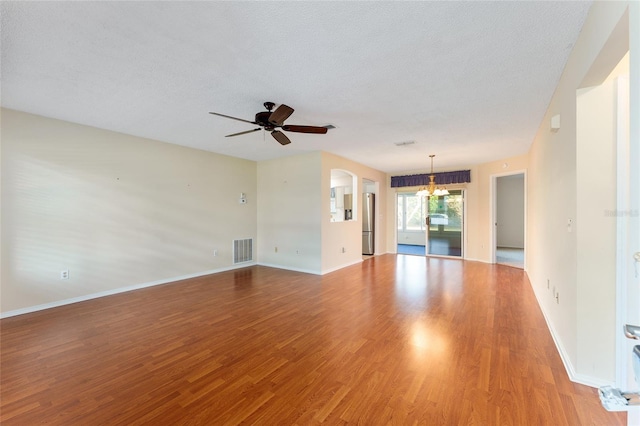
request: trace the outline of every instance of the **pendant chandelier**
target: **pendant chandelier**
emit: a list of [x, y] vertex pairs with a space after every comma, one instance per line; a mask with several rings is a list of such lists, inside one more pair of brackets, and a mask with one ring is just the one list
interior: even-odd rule
[[443, 187], [441, 188], [436, 187], [435, 179], [435, 175], [433, 173], [433, 159], [436, 155], [429, 155], [431, 162], [431, 172], [429, 177], [429, 181], [428, 185], [420, 188], [416, 195], [421, 196], [428, 196], [426, 197], [435, 196], [439, 196], [450, 195], [447, 189]]

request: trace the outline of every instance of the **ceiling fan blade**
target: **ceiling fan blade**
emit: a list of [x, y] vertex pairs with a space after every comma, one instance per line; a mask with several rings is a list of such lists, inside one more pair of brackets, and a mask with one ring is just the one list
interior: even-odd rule
[[238, 118], [218, 113], [212, 112], [208, 112], [211, 114], [227, 118], [252, 124], [258, 124], [256, 122]]
[[291, 142], [287, 136], [283, 133], [279, 131], [274, 131], [270, 134], [282, 145], [286, 145], [291, 143]]
[[326, 134], [328, 130], [326, 127], [311, 126], [297, 125], [285, 125], [281, 128], [286, 131], [303, 133]]
[[236, 133], [227, 135], [224, 137], [231, 137], [246, 134], [261, 130], [261, 128], [258, 128], [254, 129], [246, 131]]
[[269, 122], [277, 126], [281, 126], [284, 122], [294, 111], [294, 109], [286, 105], [282, 104], [269, 116]]

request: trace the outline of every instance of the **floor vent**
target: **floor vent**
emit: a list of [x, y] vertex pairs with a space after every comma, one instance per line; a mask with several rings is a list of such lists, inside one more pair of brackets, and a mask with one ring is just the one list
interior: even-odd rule
[[244, 239], [240, 240], [233, 240], [233, 262], [234, 264], [246, 262], [253, 260], [252, 253], [252, 239]]

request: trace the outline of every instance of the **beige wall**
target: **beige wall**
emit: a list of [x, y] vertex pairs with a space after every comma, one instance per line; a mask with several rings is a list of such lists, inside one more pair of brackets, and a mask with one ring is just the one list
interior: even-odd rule
[[[486, 262], [492, 262], [491, 231], [492, 181], [497, 176], [519, 172], [526, 172], [528, 163], [528, 155], [522, 155], [488, 163], [467, 167], [461, 167], [460, 170], [471, 170], [471, 183], [456, 185], [447, 185], [447, 189], [465, 189], [466, 226], [464, 235], [465, 253], [465, 259]], [[387, 251], [396, 252], [397, 239], [396, 234], [396, 193], [401, 192], [416, 192], [419, 187], [407, 187], [405, 188], [391, 188], [387, 206], [387, 226], [389, 230], [388, 244]], [[396, 175], [421, 173], [413, 171]], [[390, 177], [388, 177], [388, 184], [390, 187]]]
[[[615, 373], [614, 354], [615, 336], [609, 331], [615, 327], [615, 294], [616, 254], [616, 216], [606, 214], [616, 210], [616, 154], [616, 120], [611, 111], [615, 111], [617, 82], [612, 81], [599, 86], [577, 90], [576, 159], [576, 220], [575, 225], [577, 254], [576, 263], [577, 301], [576, 305], [578, 322], [576, 371], [591, 375], [597, 375], [612, 381]], [[596, 341], [604, 350], [594, 351], [592, 341]], [[601, 316], [601, 312], [608, 314]]]
[[311, 153], [258, 162], [258, 260], [260, 264], [287, 269], [319, 274], [321, 270], [321, 224], [323, 203], [321, 199], [321, 165], [322, 157], [320, 151]]
[[[363, 178], [376, 183], [368, 184], [377, 193], [377, 204], [382, 207], [386, 204], [385, 174], [338, 156], [317, 152], [257, 163], [19, 112], [2, 109], [2, 201], [1, 248], [2, 262], [1, 313], [6, 316], [127, 290], [256, 263], [320, 274], [361, 261], [361, 219], [339, 223], [330, 223], [330, 170], [337, 167], [357, 175], [358, 188], [363, 188]], [[233, 265], [232, 240], [254, 238], [254, 262]], [[376, 253], [384, 253], [386, 246], [386, 226], [383, 207], [379, 212]], [[60, 280], [62, 270], [69, 270], [70, 279]], [[239, 203], [240, 193], [246, 194], [247, 204]]]
[[[472, 182], [465, 185], [467, 206], [466, 259], [491, 262], [491, 217], [492, 181], [496, 176], [526, 170], [526, 269], [538, 301], [572, 380], [592, 385], [610, 384], [614, 381], [615, 359], [615, 301], [615, 220], [605, 215], [605, 210], [615, 209], [612, 193], [595, 187], [615, 188], [611, 124], [602, 118], [613, 119], [613, 112], [605, 113], [600, 109], [585, 114], [584, 121], [593, 127], [584, 129], [578, 142], [576, 111], [578, 90], [583, 94], [594, 90], [586, 88], [602, 83], [629, 49], [627, 2], [595, 2], [579, 37], [528, 154], [471, 167]], [[395, 251], [395, 196], [388, 201], [389, 251]], [[604, 88], [598, 99], [586, 100], [600, 108], [612, 102], [609, 89]], [[550, 118], [557, 114], [561, 116], [561, 129], [554, 132], [550, 129]], [[632, 92], [631, 102], [638, 102], [638, 93]], [[593, 205], [594, 198], [599, 192], [598, 205]]]
[[[354, 263], [362, 261], [362, 207], [363, 179], [377, 183], [377, 188], [375, 201], [376, 211], [376, 225], [375, 254], [384, 254], [387, 250], [387, 243], [386, 239], [388, 222], [385, 216], [388, 188], [386, 175], [381, 172], [339, 156], [322, 152], [321, 203], [322, 217], [321, 221], [322, 235], [322, 273], [326, 273]], [[339, 222], [331, 222], [330, 205], [331, 169], [338, 169], [347, 171], [356, 176], [357, 186], [354, 190], [354, 203], [358, 205], [357, 212], [354, 208], [354, 220]]]
[[[602, 173], [605, 180], [611, 175], [611, 164], [606, 160], [608, 148], [606, 141], [577, 141], [576, 96], [579, 89], [602, 83], [628, 49], [628, 19], [626, 2], [594, 2], [580, 35], [576, 43], [530, 150], [528, 193], [527, 266], [531, 283], [572, 380], [592, 384], [612, 383], [615, 349], [611, 343], [614, 335], [615, 307], [611, 302], [615, 297], [615, 274], [611, 275], [610, 255], [613, 248], [610, 239], [599, 240], [590, 236], [591, 216], [605, 215], [602, 208], [589, 205], [584, 196], [599, 194], [590, 187], [590, 173]], [[607, 271], [594, 289], [594, 283], [584, 273], [594, 267]], [[588, 164], [594, 160], [582, 155], [593, 149], [604, 151], [603, 162], [597, 166]], [[557, 114], [561, 116], [561, 128], [556, 132], [549, 131], [550, 118]], [[595, 249], [603, 255], [593, 259]], [[553, 296], [554, 287], [559, 295], [558, 300]], [[606, 195], [602, 194], [605, 205], [609, 203]]]
[[[232, 239], [256, 237], [256, 163], [14, 111], [2, 109], [2, 234], [1, 311], [5, 313], [140, 285], [232, 267]], [[248, 203], [241, 205], [238, 201], [241, 192], [247, 193]], [[70, 279], [61, 281], [59, 273], [69, 269]]]
[[[387, 176], [387, 186], [389, 193], [387, 198], [386, 213], [387, 239], [387, 252], [392, 253], [397, 253], [397, 244], [407, 244], [424, 245], [426, 240], [426, 233], [417, 234], [413, 233], [397, 233], [397, 194], [406, 193], [416, 193], [420, 188], [419, 186], [411, 187], [390, 188], [391, 182], [391, 176], [397, 176], [429, 173], [429, 171], [417, 171], [413, 170], [411, 171], [396, 173]], [[477, 196], [477, 184], [474, 180], [478, 169], [471, 167], [461, 168], [465, 170], [471, 169], [471, 183], [451, 185], [446, 185], [447, 189], [461, 190], [465, 190], [465, 203], [467, 211], [472, 211], [474, 216], [476, 209], [475, 200]], [[468, 250], [468, 232], [463, 233], [465, 250]], [[434, 170], [435, 174], [440, 170]]]
[[487, 262], [492, 262], [493, 245], [492, 240], [492, 229], [494, 221], [492, 215], [494, 208], [492, 204], [494, 196], [491, 191], [495, 191], [495, 179], [500, 176], [522, 172], [526, 173], [528, 166], [528, 155], [512, 157], [488, 163], [481, 164], [475, 167], [476, 174], [472, 174], [472, 180], [476, 180], [470, 195], [468, 220], [469, 236], [467, 258]]
[[[320, 274], [359, 261], [360, 222], [329, 223], [330, 168], [349, 170], [364, 178], [381, 182], [378, 198], [379, 225], [376, 253], [395, 252], [395, 190], [388, 189], [390, 177], [340, 157], [317, 153], [260, 164], [3, 109], [2, 114], [1, 178], [2, 196], [0, 239], [2, 313], [158, 281], [232, 267], [230, 242], [235, 238], [258, 238], [259, 261]], [[628, 49], [628, 2], [594, 2], [528, 154], [523, 156], [471, 167], [473, 181], [465, 186], [467, 207], [466, 259], [491, 262], [491, 178], [510, 171], [527, 170], [527, 273], [572, 380], [591, 383], [610, 383], [614, 354], [612, 345], [615, 287], [615, 276], [610, 276], [610, 242], [589, 237], [588, 222], [600, 219], [606, 231], [610, 223], [589, 211], [587, 195], [591, 192], [590, 157], [594, 142], [577, 141], [576, 91], [601, 83]], [[586, 276], [588, 267], [599, 267], [603, 275], [597, 283]], [[561, 117], [561, 129], [551, 133], [549, 119], [558, 113]], [[287, 251], [286, 259], [275, 257], [275, 245]], [[239, 192], [247, 193], [248, 204], [238, 204]], [[62, 269], [70, 270], [70, 280], [58, 279]], [[607, 163], [599, 163], [596, 169], [608, 176]], [[640, 95], [632, 91], [631, 104], [638, 106]], [[594, 257], [597, 249], [605, 252], [605, 256]]]
[[353, 190], [356, 201], [360, 205], [364, 179], [379, 183], [376, 195], [376, 204], [381, 207], [378, 211], [376, 254], [384, 253], [386, 248], [386, 227], [384, 209], [386, 201], [385, 174], [347, 159], [323, 151], [258, 162], [258, 240], [259, 264], [318, 274], [323, 274], [362, 261], [361, 237], [362, 233], [361, 208], [354, 208], [354, 220], [331, 222], [330, 206], [331, 170], [336, 169], [349, 172], [356, 177], [356, 186]]
[[[640, 252], [640, 198], [640, 167], [630, 167], [628, 171], [628, 185], [631, 190], [629, 195], [619, 208], [627, 209], [631, 212], [635, 211], [636, 215], [628, 215], [623, 227], [628, 233], [626, 241], [619, 241], [618, 248], [627, 255], [622, 257], [626, 260], [621, 262], [625, 266], [619, 273], [619, 281], [622, 287], [617, 296], [618, 316], [618, 321], [623, 323], [640, 325], [640, 278], [636, 272], [637, 263], [632, 264], [630, 253]], [[633, 53], [629, 58], [629, 117], [636, 117], [629, 122], [629, 165], [640, 164], [640, 120], [636, 119], [640, 116], [640, 2], [631, 2], [629, 9], [629, 51]], [[627, 389], [638, 386], [633, 373], [632, 358], [628, 356], [630, 347], [636, 343], [632, 340], [619, 338], [617, 364], [617, 383]], [[628, 414], [628, 424], [640, 424], [640, 410]], [[624, 380], [624, 369], [620, 367], [626, 362], [627, 378]]]

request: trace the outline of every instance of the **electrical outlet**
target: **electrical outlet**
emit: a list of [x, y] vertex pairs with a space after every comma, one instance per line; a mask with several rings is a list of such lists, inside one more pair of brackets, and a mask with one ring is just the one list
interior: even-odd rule
[[278, 252], [278, 248], [279, 247], [275, 246], [274, 251], [276, 254]]
[[61, 280], [65, 280], [69, 279], [69, 270], [62, 270], [60, 273], [60, 278]]
[[216, 248], [213, 252], [213, 256], [215, 257], [218, 256], [218, 251]]
[[346, 251], [345, 247], [342, 247], [342, 253], [346, 253]]
[[300, 253], [299, 249], [296, 249], [296, 254], [299, 255]]

